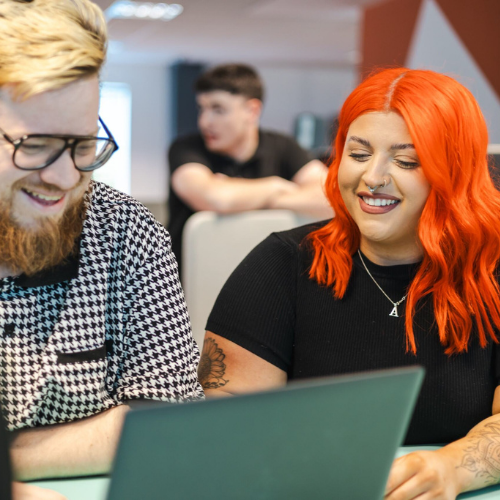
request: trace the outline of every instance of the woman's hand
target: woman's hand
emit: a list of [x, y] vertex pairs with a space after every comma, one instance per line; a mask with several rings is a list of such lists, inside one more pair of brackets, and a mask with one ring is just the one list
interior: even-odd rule
[[38, 487], [33, 485], [16, 482], [12, 482], [12, 490], [13, 500], [68, 500], [64, 496], [54, 491]]
[[418, 497], [418, 500], [454, 500], [460, 491], [456, 474], [456, 469], [450, 458], [444, 453], [440, 453], [440, 449], [435, 451], [423, 451], [411, 453], [395, 460], [392, 466], [386, 488], [384, 500], [411, 500]]

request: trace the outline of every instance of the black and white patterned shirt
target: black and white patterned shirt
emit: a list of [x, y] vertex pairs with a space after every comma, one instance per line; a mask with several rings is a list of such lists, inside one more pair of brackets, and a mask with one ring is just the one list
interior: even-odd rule
[[87, 211], [80, 243], [79, 257], [30, 278], [24, 275], [0, 279], [0, 380], [4, 380], [0, 399], [10, 430], [71, 421], [98, 413], [129, 400], [143, 398], [173, 402], [204, 397], [196, 374], [199, 352], [191, 333], [190, 323], [168, 233], [141, 203], [101, 183], [93, 182], [86, 199]]

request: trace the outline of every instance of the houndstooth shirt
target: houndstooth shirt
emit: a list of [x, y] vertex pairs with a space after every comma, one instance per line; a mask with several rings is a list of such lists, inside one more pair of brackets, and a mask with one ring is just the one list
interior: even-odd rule
[[95, 414], [132, 399], [144, 398], [173, 402], [204, 397], [196, 373], [199, 351], [192, 337], [189, 320], [168, 233], [139, 202], [100, 183], [94, 182], [86, 199], [87, 211], [81, 239], [79, 256], [57, 267], [29, 278], [24, 275], [0, 279], [0, 379], [4, 381], [0, 398], [10, 430], [71, 421]]

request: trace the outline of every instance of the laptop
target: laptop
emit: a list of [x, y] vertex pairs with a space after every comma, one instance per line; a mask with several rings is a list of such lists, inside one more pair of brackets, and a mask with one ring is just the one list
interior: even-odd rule
[[108, 500], [234, 500], [294, 499], [382, 500], [388, 474], [397, 449], [403, 441], [424, 374], [423, 367], [412, 367], [325, 378], [292, 383], [281, 389], [247, 395], [132, 411], [127, 415], [113, 469]]

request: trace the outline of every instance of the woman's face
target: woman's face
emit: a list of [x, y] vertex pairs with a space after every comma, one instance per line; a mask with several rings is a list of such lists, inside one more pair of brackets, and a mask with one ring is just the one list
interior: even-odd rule
[[[422, 170], [406, 124], [402, 117], [394, 112], [375, 112], [362, 115], [353, 121], [349, 129], [338, 173], [338, 181], [341, 194], [347, 209], [359, 228], [361, 237], [361, 250], [374, 262], [384, 265], [415, 262], [421, 259], [422, 251], [417, 236], [417, 228], [420, 216], [430, 191], [430, 186]], [[368, 188], [379, 186], [372, 194]]]

